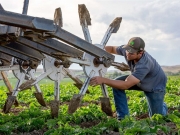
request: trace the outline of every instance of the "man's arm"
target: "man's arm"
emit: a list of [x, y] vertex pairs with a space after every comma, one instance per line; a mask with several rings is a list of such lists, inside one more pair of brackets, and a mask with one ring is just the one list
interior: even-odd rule
[[113, 54], [117, 54], [117, 51], [116, 50], [118, 46], [105, 46], [105, 50], [109, 53]]
[[132, 75], [129, 75], [126, 79], [125, 81], [119, 80], [113, 80], [106, 78], [98, 76], [92, 78], [90, 82], [90, 85], [94, 86], [102, 84], [105, 84], [111, 87], [123, 90], [126, 90], [135, 85], [139, 83], [141, 81]]

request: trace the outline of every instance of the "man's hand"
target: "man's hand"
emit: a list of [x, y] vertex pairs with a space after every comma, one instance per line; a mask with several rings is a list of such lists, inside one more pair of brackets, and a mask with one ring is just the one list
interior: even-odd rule
[[95, 86], [100, 85], [103, 83], [103, 77], [97, 76], [92, 78], [91, 77], [90, 84], [91, 86]]

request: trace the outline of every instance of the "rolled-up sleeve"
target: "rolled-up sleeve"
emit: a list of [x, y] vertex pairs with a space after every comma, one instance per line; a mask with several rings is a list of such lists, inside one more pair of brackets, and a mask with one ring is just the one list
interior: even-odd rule
[[120, 46], [116, 48], [116, 52], [120, 55], [125, 56], [125, 49], [121, 47], [125, 46], [123, 45]]
[[150, 69], [147, 65], [143, 64], [139, 65], [134, 68], [134, 73], [133, 71], [132, 75], [141, 81], [146, 77], [150, 70]]

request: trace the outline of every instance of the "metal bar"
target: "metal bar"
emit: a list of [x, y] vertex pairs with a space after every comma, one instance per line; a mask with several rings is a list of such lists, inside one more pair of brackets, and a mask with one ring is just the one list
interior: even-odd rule
[[[22, 14], [28, 15], [27, 14], [29, 2], [29, 0], [24, 0], [24, 2]], [[22, 37], [24, 33], [21, 28], [18, 28], [19, 32], [19, 33]]]
[[[34, 83], [34, 87], [36, 90], [36, 92], [41, 93], [41, 90], [37, 82], [35, 85]], [[36, 78], [33, 72], [29, 71], [28, 74], [30, 75], [31, 79], [35, 80]]]
[[5, 54], [1, 52], [0, 53], [0, 60], [4, 60], [10, 62], [12, 60], [12, 56]]
[[[91, 36], [90, 38], [90, 33], [88, 29], [88, 26], [83, 24], [82, 23], [82, 28], [85, 39], [87, 41], [90, 43], [92, 43]], [[86, 21], [85, 19], [85, 23], [86, 25]]]
[[85, 39], [87, 41], [90, 43], [92, 43], [91, 36], [90, 38], [90, 33], [88, 29], [88, 25], [91, 25], [91, 20], [89, 12], [84, 4], [80, 4], [79, 6], [78, 4], [78, 11], [79, 15], [80, 23], [81, 24]]
[[14, 65], [12, 66], [0, 66], [0, 71], [4, 71], [15, 70], [19, 70], [20, 68], [20, 66], [18, 65]]
[[48, 70], [41, 74], [36, 78], [32, 78], [32, 79], [25, 82], [19, 86], [19, 89], [23, 90], [21, 89], [26, 89], [30, 87], [31, 87], [36, 84], [54, 71], [52, 70], [54, 69], [50, 68]]
[[18, 38], [16, 42], [22, 44], [24, 46], [29, 47], [37, 51], [41, 51], [39, 52], [46, 54], [50, 56], [53, 54], [51, 53], [56, 53], [57, 51], [53, 49], [49, 48], [47, 48], [47, 47], [40, 44], [24, 38], [19, 37], [21, 38]]
[[92, 55], [96, 57], [104, 57], [108, 59], [114, 60], [115, 56], [96, 46], [95, 46], [88, 42], [68, 32], [62, 29], [58, 28], [55, 34], [51, 34], [55, 37], [75, 47]]
[[81, 58], [83, 56], [83, 52], [77, 49], [62, 43], [53, 39], [50, 39], [50, 38], [43, 42], [37, 42], [37, 43], [32, 41], [25, 38], [19, 37], [17, 40], [17, 42], [25, 45], [39, 51], [51, 56], [53, 54], [51, 53], [61, 52], [66, 53], [73, 57], [76, 57]]
[[50, 48], [55, 49], [59, 51], [70, 55], [74, 57], [78, 57], [81, 58], [83, 56], [83, 52], [73, 47], [63, 43], [54, 39], [48, 38], [50, 39], [48, 39], [43, 42], [39, 42], [39, 43], [44, 45], [48, 47], [52, 47]]
[[56, 101], [59, 101], [60, 93], [60, 79], [61, 73], [58, 72], [57, 74], [57, 78], [59, 78], [55, 81], [54, 82], [54, 97]]
[[24, 3], [23, 10], [22, 14], [27, 14], [29, 2], [29, 0], [24, 0]]
[[[76, 36], [54, 25], [52, 20], [45, 19], [43, 18], [33, 17], [25, 15], [15, 13], [1, 10], [0, 15], [0, 23], [6, 24], [23, 28], [33, 29], [36, 31], [41, 31], [45, 32], [46, 31], [51, 33], [47, 33], [51, 36], [59, 39], [75, 47], [92, 55], [96, 57], [104, 57], [113, 61], [114, 61], [115, 56], [99, 48]], [[53, 33], [54, 32], [56, 33]]]
[[75, 58], [67, 57], [66, 60], [72, 62], [72, 63], [76, 63], [82, 65], [90, 66], [91, 65], [91, 61], [87, 60], [79, 60]]
[[17, 28], [15, 27], [4, 25], [0, 25], [0, 34], [4, 34], [9, 33], [7, 34], [15, 33]]
[[21, 54], [22, 53], [16, 52], [14, 51], [4, 47], [5, 46], [0, 46], [0, 52], [4, 53], [13, 57], [23, 60], [29, 60], [34, 58], [30, 58], [25, 55]]
[[103, 44], [104, 48], [107, 43], [112, 33], [116, 33], [118, 30], [120, 26], [121, 20], [122, 22], [122, 17], [117, 17], [117, 19], [116, 17], [110, 25], [103, 38], [101, 42], [101, 44], [102, 46]]
[[77, 85], [83, 85], [83, 82], [76, 76], [75, 75], [72, 71], [67, 68], [63, 68], [64, 72], [75, 82], [76, 82]]
[[41, 31], [47, 31], [52, 32], [56, 30], [56, 26], [54, 25], [52, 20], [47, 19], [43, 18], [34, 17], [22, 14], [20, 14], [8, 11], [0, 10], [0, 23], [3, 24], [9, 25], [17, 27], [19, 27], [24, 28], [29, 29], [27, 28]]
[[22, 83], [24, 81], [25, 75], [24, 73], [21, 73], [20, 79], [17, 80], [19, 81], [17, 81], [15, 89], [13, 91], [12, 96], [17, 96], [19, 91], [18, 87], [19, 89], [19, 87]]
[[51, 68], [47, 70], [43, 73], [38, 76], [35, 80], [35, 83], [34, 81], [31, 85], [30, 83], [31, 86], [34, 85], [40, 81], [53, 72], [53, 69]]
[[13, 90], [13, 89], [9, 81], [5, 72], [3, 71], [0, 72], [1, 73], [3, 80], [5, 84], [9, 91], [10, 92], [14, 91]]
[[1, 4], [0, 5], [0, 10], [4, 10]]
[[15, 42], [12, 42], [4, 46], [5, 47], [14, 51], [18, 52], [27, 56], [31, 58], [33, 58], [37, 60], [42, 60], [44, 57], [41, 53], [33, 49], [26, 46], [24, 46], [20, 44]]
[[96, 71], [92, 70], [89, 75], [90, 76], [85, 79], [87, 80], [85, 80], [83, 85], [81, 89], [79, 94], [85, 95], [83, 94], [85, 94], [87, 90], [89, 85], [90, 79], [94, 76], [95, 72]]
[[[108, 92], [106, 88], [106, 85], [104, 84], [99, 85], [101, 86], [102, 93], [104, 97], [108, 97]], [[102, 70], [99, 70], [99, 74], [102, 78], [104, 76]]]

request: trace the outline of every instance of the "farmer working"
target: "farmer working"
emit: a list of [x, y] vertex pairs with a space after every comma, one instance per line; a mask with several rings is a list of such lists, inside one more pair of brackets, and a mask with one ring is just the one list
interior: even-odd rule
[[145, 46], [145, 42], [139, 37], [134, 37], [129, 40], [129, 41], [127, 45], [117, 46], [106, 46], [105, 49], [108, 52], [114, 54], [118, 54], [124, 56], [129, 66], [131, 71], [130, 75], [121, 76], [113, 80], [106, 78], [98, 76], [92, 78], [90, 82], [90, 85], [94, 86], [99, 85], [103, 83], [113, 88], [113, 92], [115, 104], [117, 115], [117, 117], [119, 120], [125, 117], [125, 115], [129, 115], [129, 111], [127, 101], [125, 90], [139, 90], [143, 91], [146, 96], [148, 103], [149, 116], [151, 117], [154, 114], [159, 114], [166, 115], [167, 111], [167, 107], [165, 103], [164, 102], [165, 88], [166, 86], [167, 78], [164, 72], [160, 66], [153, 57], [144, 50]]

